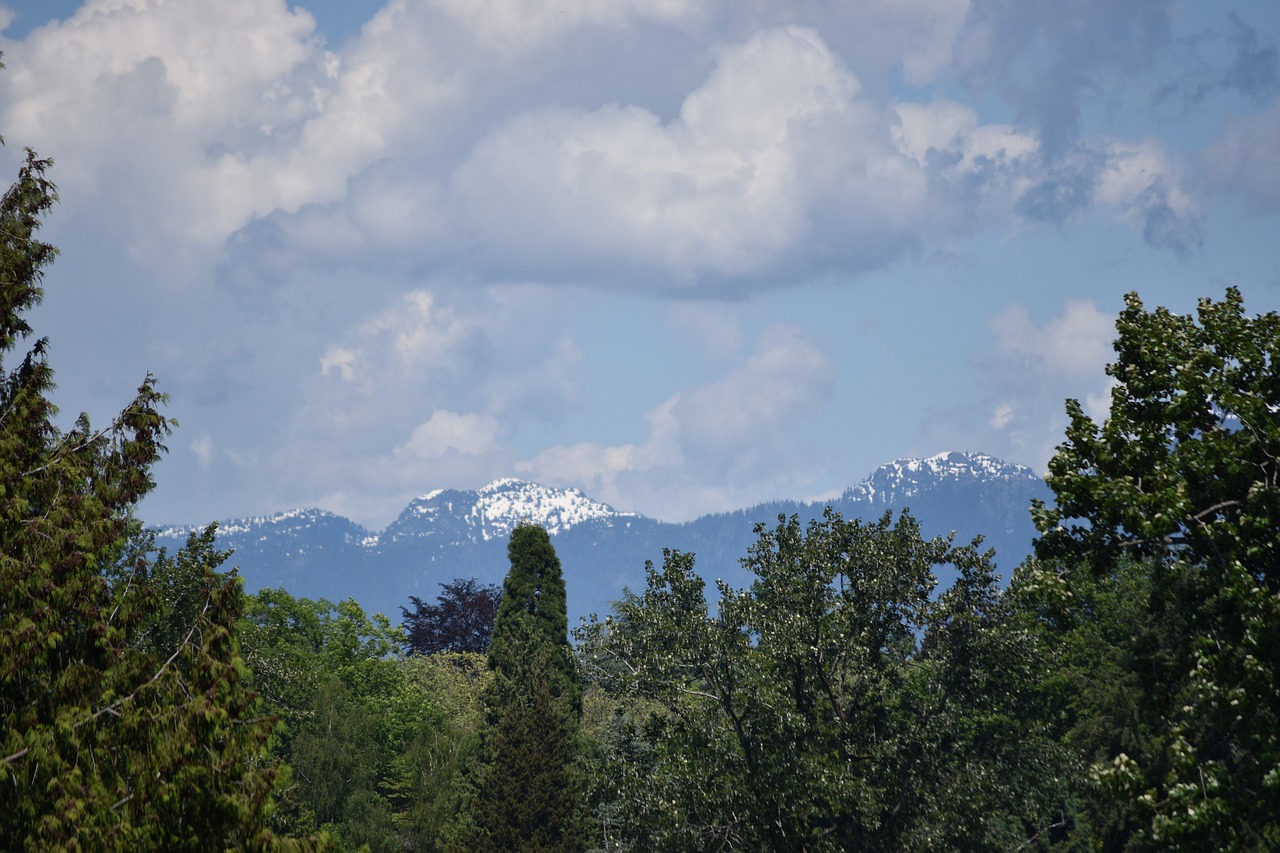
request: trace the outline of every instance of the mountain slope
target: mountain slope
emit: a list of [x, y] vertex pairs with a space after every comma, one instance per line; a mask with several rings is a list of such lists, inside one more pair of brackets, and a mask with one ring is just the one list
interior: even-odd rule
[[[708, 579], [723, 578], [736, 586], [750, 582], [738, 562], [752, 541], [755, 523], [776, 524], [779, 515], [799, 515], [803, 521], [820, 516], [826, 504], [779, 501], [676, 525], [618, 511], [573, 489], [563, 490], [515, 479], [501, 479], [477, 491], [439, 490], [417, 498], [383, 531], [374, 533], [344, 518], [319, 510], [298, 510], [260, 518], [232, 520], [220, 525], [218, 544], [236, 551], [230, 563], [238, 566], [249, 590], [281, 586], [296, 596], [337, 600], [353, 596], [367, 609], [386, 613], [396, 622], [410, 595], [433, 600], [442, 581], [474, 576], [486, 583], [500, 583], [507, 569], [506, 542], [511, 529], [522, 521], [546, 527], [564, 566], [572, 622], [590, 612], [604, 612], [624, 587], [643, 588], [645, 560], [661, 562], [664, 547], [696, 553], [699, 571]], [[871, 519], [907, 508], [920, 520], [926, 535], [944, 535], [954, 529], [960, 542], [983, 533], [1006, 572], [1027, 555], [1034, 533], [1028, 513], [1031, 498], [1051, 498], [1044, 481], [1029, 469], [976, 453], [947, 453], [925, 459], [903, 459], [884, 465], [830, 504], [847, 518]], [[158, 530], [157, 543], [171, 549], [180, 546], [193, 527]]]

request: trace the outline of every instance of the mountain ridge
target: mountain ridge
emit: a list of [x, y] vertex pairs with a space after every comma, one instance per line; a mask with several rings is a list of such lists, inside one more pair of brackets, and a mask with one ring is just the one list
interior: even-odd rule
[[[753, 540], [755, 523], [771, 524], [781, 515], [810, 520], [831, 505], [848, 518], [877, 518], [887, 510], [911, 509], [927, 535], [945, 535], [953, 529], [961, 542], [982, 533], [1006, 566], [1027, 556], [1033, 535], [1028, 511], [1031, 498], [1051, 499], [1043, 480], [1030, 469], [981, 453], [952, 451], [925, 458], [903, 458], [884, 464], [832, 501], [779, 500], [675, 524], [616, 509], [573, 488], [560, 489], [512, 477], [498, 478], [478, 490], [436, 489], [415, 497], [385, 529], [375, 532], [328, 510], [309, 508], [219, 522], [218, 546], [235, 550], [231, 563], [238, 565], [247, 590], [281, 586], [298, 597], [339, 599], [354, 597], [366, 608], [396, 617], [410, 595], [431, 599], [441, 583], [472, 575], [484, 582], [500, 582], [506, 571], [505, 545], [511, 529], [522, 522], [543, 525], [553, 537], [569, 585], [571, 617], [602, 611], [627, 588], [643, 588], [645, 561], [660, 562], [664, 547], [696, 553], [701, 575], [749, 584], [738, 561]], [[156, 530], [157, 545], [173, 548], [204, 526], [172, 525]]]

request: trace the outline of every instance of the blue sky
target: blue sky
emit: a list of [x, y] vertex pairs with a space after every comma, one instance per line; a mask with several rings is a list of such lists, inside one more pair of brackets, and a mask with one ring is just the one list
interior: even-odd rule
[[1280, 12], [1274, 2], [1198, 3], [1167, 0], [869, 0], [860, 4], [757, 0], [404, 0], [288, 4], [275, 0], [0, 0], [0, 125], [5, 173], [14, 175], [23, 146], [53, 158], [61, 200], [44, 234], [62, 249], [33, 322], [51, 341], [60, 407], [105, 423], [151, 370], [180, 422], [142, 515], [152, 522], [193, 522], [317, 505], [380, 529], [414, 496], [438, 488], [475, 488], [504, 475], [575, 487], [621, 508], [675, 521], [780, 497], [814, 499], [836, 494], [888, 460], [958, 449], [983, 451], [1042, 470], [1061, 435], [1067, 396], [1104, 418], [1112, 325], [1127, 290], [1183, 313], [1236, 284], [1254, 313], [1280, 309]]

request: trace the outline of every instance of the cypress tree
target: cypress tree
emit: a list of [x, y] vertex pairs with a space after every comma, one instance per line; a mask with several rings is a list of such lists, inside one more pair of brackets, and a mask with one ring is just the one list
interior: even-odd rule
[[565, 588], [559, 561], [544, 528], [522, 524], [512, 532], [508, 550], [510, 565], [487, 659], [496, 679], [487, 699], [490, 722], [489, 742], [490, 764], [483, 774], [471, 812], [472, 822], [460, 838], [469, 850], [581, 851], [587, 846], [573, 763], [580, 710], [580, 681], [568, 639]]
[[560, 562], [546, 530], [535, 525], [523, 524], [513, 529], [508, 548], [510, 570], [506, 576], [489, 650], [489, 666], [501, 677], [523, 680], [518, 673], [528, 665], [530, 658], [528, 645], [532, 643], [542, 649], [556, 675], [551, 688], [553, 695], [565, 697], [575, 709], [578, 704], [579, 685], [576, 665], [568, 639], [566, 593]]

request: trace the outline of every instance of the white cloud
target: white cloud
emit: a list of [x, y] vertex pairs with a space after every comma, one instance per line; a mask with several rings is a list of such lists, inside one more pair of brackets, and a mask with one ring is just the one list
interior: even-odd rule
[[409, 129], [430, 121], [436, 109], [457, 99], [454, 70], [435, 66], [427, 25], [402, 2], [387, 3], [340, 55], [326, 50], [311, 15], [280, 0], [235, 0], [210, 4], [163, 0], [89, 0], [71, 18], [42, 27], [8, 50], [11, 71], [3, 75], [5, 128], [41, 150], [56, 153], [64, 196], [84, 204], [85, 195], [122, 200], [112, 210], [132, 234], [155, 234], [204, 247], [218, 247], [233, 231], [274, 210], [297, 211], [305, 205], [334, 201], [346, 195], [348, 179], [395, 151]]
[[338, 345], [331, 345], [321, 358], [321, 375], [328, 375], [331, 370], [335, 370], [342, 379], [348, 382], [353, 381], [355, 375], [353, 367], [359, 355], [354, 351]]
[[208, 470], [213, 460], [215, 452], [215, 447], [211, 438], [207, 435], [202, 435], [190, 443], [189, 447], [196, 456], [201, 469]]
[[403, 453], [425, 458], [440, 456], [450, 451], [472, 455], [482, 455], [495, 451], [500, 427], [497, 419], [491, 416], [471, 413], [456, 413], [441, 409], [435, 411], [430, 419], [415, 428], [408, 442], [396, 452]]
[[1039, 143], [1033, 134], [1006, 124], [981, 124], [976, 111], [968, 106], [947, 100], [938, 100], [928, 103], [899, 103], [895, 108], [901, 123], [891, 131], [899, 148], [923, 166], [927, 164], [930, 150], [956, 156], [956, 170], [971, 173], [983, 168], [980, 160], [999, 162], [1015, 161], [1038, 153]]
[[1053, 155], [1046, 154], [1037, 135], [1028, 129], [1002, 124], [982, 124], [973, 108], [950, 101], [939, 100], [928, 103], [896, 104], [900, 123], [892, 131], [900, 150], [929, 172], [933, 185], [930, 192], [937, 203], [954, 207], [954, 222], [979, 213], [986, 224], [996, 219], [1064, 222], [1092, 209], [1107, 211], [1140, 232], [1151, 246], [1185, 253], [1200, 246], [1199, 210], [1184, 186], [1181, 170], [1160, 144], [1150, 138], [1137, 142], [1108, 138], [1089, 138]]
[[647, 19], [666, 22], [676, 22], [695, 16], [700, 5], [689, 0], [431, 0], [431, 4], [472, 34], [477, 43], [506, 54], [513, 54], [533, 49], [567, 32], [586, 25], [620, 28], [637, 20]]
[[63, 188], [112, 193], [129, 187], [138, 203], [154, 207], [152, 215], [183, 233], [218, 241], [256, 210], [274, 205], [262, 196], [269, 183], [227, 182], [217, 166], [233, 155], [214, 153], [215, 149], [238, 151], [272, 145], [272, 125], [299, 121], [312, 112], [310, 87], [323, 54], [306, 10], [290, 10], [283, 1], [232, 0], [215, 4], [90, 0], [69, 19], [44, 26], [10, 49], [11, 70], [3, 76], [9, 106], [4, 115], [6, 129], [58, 156]]
[[1008, 364], [1033, 365], [1037, 371], [1074, 380], [1100, 377], [1103, 368], [1112, 354], [1111, 341], [1114, 336], [1114, 318], [1100, 312], [1091, 300], [1070, 299], [1065, 302], [1061, 313], [1038, 328], [1032, 321], [1025, 306], [1013, 305], [990, 318], [989, 326], [995, 338], [996, 349]]
[[1005, 124], [981, 124], [975, 109], [949, 100], [936, 100], [928, 103], [900, 103], [895, 106], [898, 122], [890, 131], [900, 151], [930, 176], [932, 201], [937, 208], [948, 209], [952, 229], [980, 215], [984, 224], [1013, 219], [1019, 198], [1034, 184], [1043, 170], [1039, 141], [1033, 132]]
[[1109, 392], [1114, 383], [1105, 374], [1105, 365], [1111, 360], [1115, 318], [1100, 311], [1092, 300], [1066, 300], [1060, 313], [1037, 325], [1024, 305], [1012, 305], [992, 316], [988, 323], [992, 344], [974, 362], [979, 391], [975, 403], [934, 415], [924, 426], [934, 442], [945, 441], [951, 446], [979, 449], [1033, 466], [1044, 466], [1062, 438], [1066, 422], [1064, 400], [1078, 398], [1091, 418], [1104, 419], [1109, 411]]
[[[537, 106], [502, 93], [545, 63], [550, 43], [593, 28], [683, 27], [706, 13], [683, 0], [641, 2], [490, 0], [481, 3], [388, 1], [339, 53], [327, 50], [310, 14], [281, 0], [193, 4], [169, 0], [91, 0], [67, 21], [41, 28], [11, 49], [11, 71], [2, 76], [5, 130], [57, 156], [64, 195], [75, 212], [111, 200], [111, 214], [87, 225], [98, 233], [118, 234], [139, 264], [181, 281], [166, 265], [193, 264], [198, 278], [230, 237], [235, 264], [264, 267], [274, 262], [247, 235], [269, 222], [285, 266], [445, 264], [483, 277], [623, 283], [645, 289], [700, 287], [710, 295], [802, 281], [828, 270], [857, 271], [881, 265], [922, 242], [1007, 218], [1026, 190], [1046, 182], [1035, 133], [1005, 124], [982, 124], [972, 109], [948, 101], [897, 105], [866, 91], [847, 63], [815, 28], [773, 26], [711, 49], [714, 65], [668, 121], [645, 105], [618, 103], [601, 107]], [[1091, 200], [1114, 206], [1159, 244], [1187, 244], [1188, 203], [1169, 165], [1144, 143], [1113, 154]], [[908, 10], [880, 0], [857, 14], [834, 15], [836, 35], [861, 27], [901, 53], [908, 30], [941, 45], [953, 37], [965, 10], [960, 0], [915, 0]], [[458, 45], [486, 43], [516, 52], [482, 62]], [[763, 20], [781, 13], [765, 4], [751, 12]], [[920, 80], [935, 72], [910, 59]]]
[[[90, 0], [71, 18], [4, 46], [9, 69], [0, 76], [0, 124], [14, 157], [26, 143], [55, 158], [62, 199], [48, 232], [65, 248], [43, 309], [84, 352], [112, 350], [114, 363], [163, 365], [166, 385], [208, 432], [177, 457], [194, 472], [203, 459], [233, 460], [239, 490], [285, 505], [323, 498], [367, 518], [432, 485], [476, 486], [528, 456], [531, 470], [580, 486], [606, 482], [617, 502], [677, 515], [808, 489], [814, 463], [797, 437], [828, 397], [835, 369], [803, 334], [779, 330], [744, 344], [740, 318], [752, 292], [818, 281], [857, 289], [858, 273], [894, 262], [918, 247], [964, 256], [952, 239], [978, 230], [1013, 231], [1024, 222], [1064, 223], [1099, 210], [1140, 230], [1150, 243], [1183, 251], [1198, 244], [1199, 201], [1187, 191], [1173, 143], [1064, 132], [1083, 92], [1129, 64], [1124, 55], [1135, 13], [1093, 2], [1082, 32], [1066, 26], [1078, 10], [1041, 3], [1022, 11], [981, 0], [868, 0], [854, 4], [659, 0], [389, 0], [341, 47], [327, 45], [304, 7], [281, 0]], [[557, 423], [585, 401], [604, 410], [616, 391], [579, 388], [585, 355], [571, 336], [578, 286], [682, 293], [665, 322], [701, 347], [721, 377], [653, 401], [642, 440], [623, 430], [578, 445], [555, 435]], [[975, 436], [1033, 448], [1066, 392], [1105, 408], [1092, 321], [1084, 302], [1041, 324], [1013, 311], [995, 319], [979, 411], [965, 413]], [[1272, 207], [1280, 194], [1265, 157], [1279, 111], [1276, 107], [1227, 122], [1210, 154], [1217, 179]], [[955, 69], [991, 100], [895, 103], [899, 79], [960, 98]], [[1075, 57], [1099, 57], [1105, 72], [1060, 78]], [[83, 388], [100, 386], [101, 359], [93, 370], [59, 373]], [[1064, 96], [1038, 110], [1019, 108], [1044, 91]], [[107, 312], [146, 331], [122, 336]], [[538, 455], [534, 433], [563, 443]]]
[[806, 487], [817, 466], [796, 443], [794, 431], [823, 408], [835, 384], [835, 369], [799, 329], [777, 325], [764, 332], [751, 356], [715, 381], [679, 391], [646, 413], [647, 437], [643, 443], [608, 446], [585, 443], [550, 448], [518, 466], [525, 473], [546, 482], [577, 485], [613, 504], [675, 520], [751, 503]]
[[389, 303], [362, 319], [356, 316], [348, 329], [316, 350], [310, 376], [301, 381], [294, 399], [284, 401], [278, 429], [270, 439], [243, 431], [230, 445], [248, 461], [240, 476], [266, 483], [277, 505], [288, 506], [325, 500], [324, 506], [368, 522], [383, 524], [413, 495], [437, 486], [477, 488], [492, 478], [511, 475], [516, 457], [511, 442], [523, 423], [553, 423], [578, 403], [580, 353], [567, 334], [572, 301], [546, 287], [473, 287], [439, 284], [390, 297]]
[[1105, 165], [1098, 174], [1094, 195], [1094, 202], [1113, 207], [1128, 224], [1140, 228], [1147, 242], [1154, 247], [1171, 249], [1184, 254], [1201, 246], [1202, 240], [1198, 209], [1182, 185], [1180, 171], [1157, 143], [1151, 140], [1135, 143], [1116, 140], [1106, 140], [1099, 143], [1105, 146], [1106, 158]]
[[598, 276], [641, 269], [652, 287], [653, 273], [688, 284], [703, 276], [751, 276], [774, 270], [782, 259], [803, 251], [831, 255], [838, 249], [815, 242], [832, 227], [817, 216], [824, 204], [840, 208], [841, 252], [863, 249], [880, 237], [900, 244], [925, 206], [923, 177], [893, 148], [884, 112], [859, 96], [860, 85], [815, 32], [796, 26], [759, 32], [745, 43], [721, 49], [716, 68], [703, 86], [686, 96], [678, 118], [667, 125], [642, 108], [613, 106], [590, 112], [555, 108], [527, 113], [499, 127], [479, 144], [454, 178], [453, 192], [488, 262], [499, 267], [563, 271], [566, 257]]

